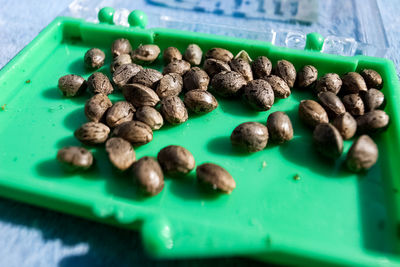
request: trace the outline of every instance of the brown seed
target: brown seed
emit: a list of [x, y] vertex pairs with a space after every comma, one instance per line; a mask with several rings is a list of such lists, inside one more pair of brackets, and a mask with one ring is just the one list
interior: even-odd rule
[[113, 138], [108, 139], [105, 145], [105, 148], [108, 154], [109, 159], [113, 166], [122, 171], [127, 170], [134, 162], [136, 158], [134, 150], [129, 142], [121, 138], [117, 137], [113, 137]]
[[383, 84], [383, 82], [382, 78], [379, 73], [374, 70], [370, 69], [364, 69], [361, 73], [361, 75], [364, 79], [367, 86], [369, 88], [381, 89]]
[[114, 73], [117, 68], [123, 65], [127, 64], [131, 64], [132, 62], [131, 58], [129, 54], [123, 54], [115, 58], [114, 59], [110, 66], [110, 72], [113, 73]]
[[274, 102], [274, 92], [270, 85], [267, 81], [261, 79], [257, 79], [249, 82], [243, 88], [243, 100], [253, 108], [259, 111], [264, 111], [269, 110], [272, 106]]
[[339, 76], [335, 73], [327, 73], [316, 81], [315, 90], [315, 92], [318, 96], [318, 93], [323, 92], [329, 91], [335, 94], [338, 94], [342, 86], [342, 81]]
[[123, 54], [129, 54], [132, 52], [132, 48], [130, 43], [129, 40], [122, 38], [114, 41], [111, 47], [111, 51], [113, 58], [115, 58]]
[[384, 95], [381, 91], [380, 91], [376, 89], [372, 88], [367, 91], [362, 91], [360, 94], [363, 100], [365, 109], [367, 111], [371, 111], [377, 109], [383, 109], [386, 103]]
[[314, 66], [310, 65], [306, 65], [298, 72], [297, 77], [297, 86], [301, 88], [307, 88], [313, 85], [317, 79], [318, 75], [318, 71], [317, 70]]
[[88, 79], [88, 89], [91, 93], [95, 94], [100, 93], [107, 95], [111, 94], [114, 90], [110, 81], [107, 76], [100, 72], [94, 72]]
[[241, 58], [237, 58], [239, 59], [233, 59], [229, 64], [232, 70], [242, 74], [246, 81], [250, 81], [253, 80], [253, 75], [251, 67], [249, 63], [243, 59]]
[[231, 97], [237, 95], [240, 89], [247, 83], [246, 81], [241, 74], [238, 73], [233, 71], [227, 71], [225, 72], [221, 72], [217, 74], [212, 78], [211, 83], [213, 90], [223, 97]]
[[200, 47], [196, 44], [190, 44], [187, 48], [184, 56], [185, 60], [189, 62], [192, 65], [200, 65], [202, 59], [202, 55], [203, 53]]
[[293, 129], [292, 124], [290, 119], [286, 113], [279, 111], [277, 111], [270, 114], [267, 120], [267, 126], [270, 140], [276, 143], [280, 144], [290, 140], [293, 138]]
[[237, 126], [233, 131], [231, 135], [231, 141], [232, 145], [237, 146], [244, 149], [249, 152], [255, 152], [263, 150], [266, 146], [268, 142], [268, 131], [267, 127], [257, 122], [246, 122]]
[[82, 77], [77, 75], [71, 74], [70, 75], [66, 75], [59, 78], [58, 83], [58, 87], [65, 97], [72, 97], [76, 95], [78, 95], [85, 91], [87, 87], [87, 83], [85, 79]]
[[157, 94], [161, 99], [170, 96], [178, 96], [182, 90], [183, 84], [183, 80], [181, 76], [182, 75], [180, 75], [176, 73], [172, 73], [165, 75], [159, 82], [156, 91]]
[[209, 85], [210, 79], [207, 73], [203, 70], [198, 67], [193, 67], [187, 72], [186, 73], [183, 78], [183, 83], [184, 87], [187, 91], [197, 89], [207, 90]]
[[231, 69], [229, 65], [225, 62], [219, 60], [213, 59], [208, 59], [204, 61], [203, 67], [204, 71], [208, 74], [210, 78], [212, 78], [217, 74], [224, 71], [231, 71]]
[[290, 96], [291, 92], [290, 88], [289, 87], [285, 81], [281, 78], [275, 75], [271, 75], [263, 78], [270, 84], [270, 85], [274, 93], [275, 98], [286, 98]]
[[336, 118], [337, 116], [342, 114], [346, 112], [345, 106], [337, 95], [332, 92], [328, 91], [324, 92], [322, 92], [318, 94], [318, 99], [321, 104], [324, 108], [330, 118]]
[[313, 133], [313, 142], [315, 147], [318, 152], [327, 157], [332, 158], [338, 158], [342, 154], [343, 148], [343, 139], [339, 132], [332, 124], [328, 123], [323, 123], [316, 126]]
[[356, 172], [364, 171], [369, 169], [377, 162], [379, 151], [378, 153], [378, 148], [374, 141], [367, 135], [362, 135], [354, 142], [349, 151], [347, 155], [346, 162], [347, 166], [351, 171]]
[[218, 165], [211, 163], [205, 163], [197, 166], [196, 173], [197, 179], [200, 183], [205, 185], [214, 190], [219, 190], [226, 193], [230, 194], [235, 188], [236, 184], [232, 176], [225, 169]]
[[348, 73], [342, 77], [342, 82], [343, 82], [342, 86], [342, 90], [343, 94], [351, 94], [358, 93], [361, 91], [367, 91], [367, 87], [365, 82], [363, 78], [359, 73], [354, 72], [350, 72]]
[[130, 103], [126, 101], [121, 101], [114, 103], [112, 107], [110, 108], [109, 109], [106, 115], [106, 122], [108, 126], [113, 128], [122, 123], [127, 121], [131, 121], [133, 118], [134, 114], [136, 110], [134, 106]]
[[233, 54], [229, 51], [225, 49], [221, 48], [214, 48], [209, 50], [208, 50], [205, 56], [206, 59], [213, 58], [227, 63], [233, 59]]
[[297, 73], [295, 68], [292, 63], [286, 60], [279, 60], [276, 65], [274, 69], [274, 74], [282, 78], [287, 84], [291, 89], [293, 87], [296, 80], [296, 77]]
[[131, 79], [130, 83], [138, 83], [156, 90], [156, 86], [157, 86], [159, 81], [163, 78], [163, 75], [158, 71], [154, 69], [144, 69], [140, 71]]
[[139, 186], [142, 192], [150, 196], [154, 196], [160, 193], [164, 187], [164, 178], [163, 173], [160, 166], [157, 161], [150, 157], [143, 157], [135, 162], [132, 166], [132, 170], [134, 182]]
[[300, 103], [298, 112], [300, 120], [307, 125], [313, 128], [319, 124], [324, 123], [328, 123], [329, 121], [328, 116], [326, 112], [322, 106], [316, 102], [312, 100], [302, 100]]
[[110, 100], [107, 96], [108, 95], [101, 94], [97, 94], [87, 100], [84, 110], [85, 114], [89, 121], [98, 122], [100, 122], [104, 117], [108, 109], [112, 106], [112, 102]]
[[260, 56], [253, 61], [251, 66], [253, 71], [254, 78], [257, 79], [262, 79], [270, 75], [271, 73], [272, 68], [272, 64], [270, 60], [266, 57], [264, 56]]
[[132, 78], [134, 76], [138, 73], [144, 69], [139, 65], [137, 65], [132, 63], [130, 64], [126, 64], [118, 67], [113, 74], [113, 80], [114, 84], [120, 88], [129, 82]]
[[142, 122], [146, 123], [152, 130], [156, 130], [160, 129], [163, 125], [164, 123], [162, 115], [154, 108], [149, 106], [145, 106], [138, 108], [138, 109], [135, 114], [135, 119]]
[[380, 110], [375, 110], [368, 112], [361, 116], [357, 118], [357, 132], [361, 134], [371, 134], [379, 132], [383, 130], [388, 126], [389, 122], [389, 116], [384, 111]]
[[146, 44], [148, 45], [141, 45], [136, 49], [132, 51], [131, 56], [133, 62], [140, 65], [145, 64], [150, 64], [157, 59], [160, 53], [160, 48], [156, 45], [150, 44]]
[[344, 105], [346, 109], [351, 115], [355, 116], [359, 116], [364, 114], [364, 104], [361, 98], [358, 94], [348, 94], [350, 95], [345, 95], [342, 99]]
[[343, 138], [343, 139], [347, 140], [352, 138], [355, 134], [357, 129], [357, 123], [350, 113], [346, 112], [336, 117], [334, 121], [332, 123], [337, 129]]
[[150, 127], [146, 124], [142, 122], [138, 121], [128, 121], [117, 125], [113, 132], [113, 136], [121, 137], [122, 138], [131, 143], [132, 145], [137, 146], [143, 145], [149, 143], [153, 138], [153, 133]]
[[93, 48], [91, 49], [90, 49], [85, 53], [84, 60], [85, 67], [89, 69], [97, 69], [103, 66], [104, 64], [105, 59], [105, 55], [104, 52], [97, 48]]
[[168, 96], [170, 97], [163, 98], [161, 101], [160, 110], [165, 120], [166, 120], [173, 125], [180, 124], [188, 120], [188, 114], [185, 106], [181, 99], [177, 96]]
[[210, 112], [218, 107], [218, 103], [216, 99], [210, 92], [202, 90], [203, 89], [196, 89], [194, 90], [188, 91], [185, 95], [184, 100], [185, 106], [190, 110], [195, 113], [200, 113], [198, 114], [206, 113]]
[[58, 151], [57, 156], [57, 160], [65, 166], [68, 167], [68, 170], [85, 170], [91, 167], [93, 163], [93, 156], [91, 152], [86, 149], [82, 147], [70, 146], [62, 148]]
[[122, 92], [126, 100], [131, 103], [137, 108], [137, 107], [146, 106], [155, 106], [160, 100], [157, 94], [150, 88], [146, 86], [137, 83], [133, 83], [131, 84], [127, 84], [122, 88]]
[[110, 128], [104, 124], [102, 123], [92, 122], [88, 122], [86, 123], [85, 123], [78, 129], [74, 132], [75, 137], [81, 142], [87, 145], [95, 145], [103, 143], [106, 141], [110, 132]]
[[184, 175], [188, 173], [194, 169], [195, 165], [195, 160], [192, 154], [185, 148], [181, 146], [173, 145], [165, 147], [159, 151], [157, 158], [158, 161], [161, 166], [163, 171], [167, 174], [174, 175]]
[[170, 73], [176, 73], [182, 76], [183, 75], [188, 71], [190, 70], [190, 63], [184, 60], [176, 60], [171, 62], [166, 66], [164, 67], [163, 71], [163, 75]]
[[163, 55], [163, 59], [165, 64], [168, 64], [173, 61], [178, 60], [182, 60], [182, 55], [179, 50], [175, 47], [168, 47], [168, 48], [164, 50]]

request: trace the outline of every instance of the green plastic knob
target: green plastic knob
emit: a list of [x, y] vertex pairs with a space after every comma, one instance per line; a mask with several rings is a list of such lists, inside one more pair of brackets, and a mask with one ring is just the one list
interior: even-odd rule
[[319, 34], [314, 32], [315, 33], [311, 33], [307, 34], [306, 41], [305, 49], [308, 50], [321, 51], [323, 46], [324, 40], [323, 36]]
[[137, 10], [135, 10], [131, 12], [128, 17], [128, 21], [131, 27], [139, 27], [143, 29], [147, 26], [148, 20], [147, 16], [143, 11]]
[[99, 11], [98, 16], [98, 18], [101, 23], [104, 23], [113, 24], [113, 18], [115, 11], [113, 8], [109, 7], [104, 7]]

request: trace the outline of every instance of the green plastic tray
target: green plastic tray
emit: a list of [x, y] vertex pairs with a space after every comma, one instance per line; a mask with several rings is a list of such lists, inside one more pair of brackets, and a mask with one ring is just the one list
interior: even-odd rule
[[[93, 24], [79, 19], [60, 17], [47, 26], [31, 43], [0, 71], [0, 194], [6, 197], [75, 215], [140, 231], [146, 251], [157, 257], [170, 258], [204, 257], [238, 255], [287, 264], [304, 265], [399, 266], [399, 175], [398, 154], [400, 150], [399, 85], [393, 63], [388, 60], [363, 56], [345, 57], [319, 53], [322, 40], [315, 33], [308, 36], [306, 50], [296, 50], [274, 46], [269, 43], [160, 28], [150, 29], [117, 26], [106, 23]], [[308, 63], [316, 66], [320, 75], [329, 72], [343, 73], [372, 67], [382, 75], [387, 103], [386, 111], [391, 117], [390, 128], [376, 139], [380, 153], [380, 160], [368, 173], [361, 175], [350, 174], [342, 164], [352, 141], [346, 141], [343, 156], [336, 164], [325, 162], [315, 153], [311, 143], [311, 132], [299, 122], [297, 112], [299, 100], [313, 97], [309, 92], [293, 89], [293, 93], [288, 99], [280, 100], [267, 112], [254, 112], [238, 100], [218, 99], [220, 105], [214, 112], [201, 116], [190, 116], [188, 121], [178, 126], [166, 126], [155, 132], [153, 142], [136, 149], [138, 158], [146, 155], [153, 156], [166, 145], [179, 144], [192, 151], [198, 165], [204, 162], [215, 162], [226, 168], [236, 180], [237, 187], [230, 195], [206, 193], [198, 188], [193, 171], [187, 178], [178, 180], [167, 177], [164, 190], [156, 197], [142, 198], [127, 175], [113, 172], [102, 146], [92, 150], [97, 161], [96, 167], [87, 173], [65, 174], [55, 159], [57, 150], [63, 146], [80, 144], [73, 136], [73, 131], [85, 121], [83, 107], [88, 95], [76, 98], [63, 98], [56, 87], [59, 76], [71, 73], [82, 75], [86, 78], [90, 75], [83, 67], [83, 55], [90, 47], [98, 47], [107, 53], [106, 65], [100, 70], [109, 75], [110, 46], [114, 39], [123, 37], [129, 39], [136, 48], [139, 44], [156, 43], [162, 49], [174, 45], [183, 51], [189, 43], [197, 43], [205, 51], [213, 47], [224, 47], [236, 53], [244, 48], [253, 58], [265, 54], [273, 63], [282, 58], [292, 61], [297, 69]], [[276, 110], [287, 111], [294, 125], [295, 138], [283, 146], [270, 145], [263, 151], [252, 154], [243, 154], [232, 149], [229, 138], [231, 132], [240, 123], [250, 121], [265, 123], [268, 115]], [[144, 26], [145, 20], [131, 19], [131, 24]], [[123, 98], [119, 92], [110, 96], [113, 101]], [[163, 64], [160, 59], [152, 66], [160, 70]], [[295, 180], [294, 175], [299, 175], [300, 180]], [[100, 16], [103, 23], [108, 20]]]

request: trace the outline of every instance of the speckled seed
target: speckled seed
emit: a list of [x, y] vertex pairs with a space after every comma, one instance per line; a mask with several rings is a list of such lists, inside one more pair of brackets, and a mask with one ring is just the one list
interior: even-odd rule
[[142, 122], [146, 123], [152, 130], [156, 130], [160, 129], [163, 125], [164, 123], [162, 115], [158, 112], [155, 108], [147, 106], [139, 107], [135, 114], [135, 119]]
[[286, 60], [279, 60], [276, 65], [274, 69], [274, 74], [282, 78], [287, 84], [291, 89], [293, 87], [296, 80], [296, 74], [297, 76], [296, 70], [292, 63]]
[[187, 71], [189, 71], [191, 66], [190, 63], [184, 60], [176, 60], [171, 62], [166, 66], [164, 67], [163, 71], [163, 75], [170, 73], [176, 73], [180, 75], [184, 75]]
[[135, 152], [130, 143], [127, 141], [121, 138], [117, 137], [113, 137], [113, 138], [108, 139], [105, 145], [105, 148], [108, 154], [109, 159], [113, 166], [122, 171], [127, 170], [134, 162], [136, 158]]
[[290, 88], [289, 87], [285, 81], [281, 78], [275, 75], [271, 75], [264, 78], [270, 85], [274, 93], [275, 98], [286, 98], [290, 96], [291, 92]]
[[203, 53], [200, 47], [196, 44], [190, 44], [187, 48], [184, 55], [185, 60], [187, 61], [192, 65], [200, 65], [202, 59], [202, 55]]
[[150, 127], [146, 124], [142, 122], [138, 121], [128, 121], [118, 125], [114, 130], [113, 132], [113, 136], [121, 137], [135, 146], [143, 145], [149, 143], [153, 138], [153, 133]]
[[87, 145], [94, 145], [104, 143], [107, 139], [110, 132], [110, 128], [104, 124], [102, 123], [92, 122], [88, 122], [86, 123], [85, 123], [78, 129], [74, 132], [75, 137], [81, 142]]
[[115, 85], [119, 88], [120, 88], [126, 84], [127, 84], [130, 79], [138, 73], [144, 69], [139, 65], [137, 65], [132, 63], [130, 64], [126, 64], [118, 67], [113, 74], [113, 78], [112, 79]]
[[342, 99], [344, 105], [346, 109], [351, 115], [355, 116], [359, 116], [364, 114], [364, 104], [361, 98], [358, 94], [348, 94], [350, 95], [345, 95]]
[[201, 114], [210, 112], [218, 107], [218, 103], [216, 99], [210, 92], [199, 89], [195, 89], [195, 90], [188, 91], [185, 95], [184, 100], [185, 106], [190, 110], [193, 112]]
[[194, 169], [195, 165], [195, 160], [192, 154], [185, 148], [181, 146], [173, 145], [165, 147], [159, 151], [157, 158], [158, 161], [161, 166], [163, 171], [167, 174], [174, 175], [184, 175], [188, 173]]
[[88, 79], [88, 89], [91, 93], [95, 94], [100, 93], [107, 95], [111, 94], [114, 90], [110, 81], [107, 76], [100, 72], [94, 72]]
[[342, 114], [346, 112], [345, 106], [344, 105], [338, 96], [332, 92], [328, 91], [326, 92], [322, 92], [318, 94], [318, 99], [320, 103], [327, 113], [330, 118], [336, 118], [337, 116]]
[[78, 95], [85, 91], [87, 87], [87, 83], [85, 79], [82, 77], [77, 75], [71, 74], [70, 75], [66, 75], [59, 78], [58, 83], [58, 87], [65, 97], [72, 97], [76, 95]]
[[179, 50], [175, 47], [169, 47], [164, 50], [163, 55], [164, 64], [168, 64], [173, 61], [178, 60], [182, 60], [182, 55]]
[[207, 90], [209, 85], [210, 79], [207, 73], [203, 70], [198, 67], [193, 67], [187, 72], [186, 73], [183, 78], [183, 83], [185, 90], [190, 91], [188, 90], [198, 89]]
[[147, 195], [154, 196], [160, 193], [164, 187], [164, 178], [163, 173], [160, 166], [157, 161], [150, 157], [143, 157], [132, 165], [133, 181], [138, 185], [142, 192]]
[[188, 117], [187, 109], [181, 99], [177, 96], [170, 96], [161, 100], [160, 111], [164, 118], [166, 120], [171, 124], [173, 125], [180, 124], [186, 121], [187, 121]]
[[221, 48], [213, 48], [209, 50], [208, 50], [205, 56], [206, 59], [213, 58], [227, 63], [233, 59], [233, 54], [229, 51], [225, 49]]
[[214, 190], [219, 190], [226, 193], [230, 194], [235, 188], [236, 184], [232, 176], [225, 169], [218, 165], [211, 163], [205, 163], [198, 166], [196, 170], [196, 174], [198, 182]]
[[383, 82], [382, 78], [379, 73], [374, 70], [370, 69], [364, 69], [361, 73], [361, 75], [364, 79], [367, 86], [369, 88], [381, 89], [383, 84]]
[[127, 121], [131, 121], [133, 118], [134, 114], [136, 110], [134, 106], [130, 103], [126, 101], [121, 101], [114, 103], [112, 107], [110, 108], [109, 109], [106, 115], [106, 122], [108, 126], [113, 128], [122, 123]]
[[222, 61], [214, 59], [208, 59], [204, 61], [203, 67], [204, 71], [208, 74], [210, 78], [212, 78], [217, 74], [224, 71], [229, 71], [231, 70], [230, 66], [226, 63]]
[[309, 87], [313, 85], [317, 79], [318, 75], [318, 71], [317, 70], [314, 66], [310, 65], [306, 65], [298, 72], [297, 77], [297, 86], [301, 88], [305, 88]]
[[245, 122], [236, 127], [233, 131], [231, 135], [231, 141], [232, 145], [242, 148], [250, 152], [255, 152], [263, 150], [266, 146], [268, 142], [268, 131], [267, 127], [257, 122]]
[[355, 135], [357, 128], [357, 123], [350, 113], [346, 112], [336, 117], [334, 121], [332, 123], [337, 129], [340, 133], [343, 138], [343, 139], [347, 140], [351, 138]]
[[241, 58], [237, 58], [239, 59], [233, 59], [229, 64], [232, 70], [242, 74], [246, 81], [250, 81], [253, 80], [253, 75], [251, 67], [249, 63], [243, 59]]
[[228, 71], [226, 72], [221, 72], [217, 74], [212, 78], [211, 83], [213, 90], [223, 97], [231, 97], [237, 95], [240, 89], [247, 83], [246, 81], [241, 74], [238, 73], [233, 71]]
[[270, 140], [276, 143], [283, 143], [292, 139], [293, 137], [293, 129], [292, 124], [290, 119], [286, 113], [279, 111], [278, 111], [271, 113], [268, 117], [267, 122], [267, 126]]
[[377, 109], [383, 109], [386, 103], [384, 95], [381, 91], [377, 90], [378, 89], [371, 88], [366, 92], [364, 91], [360, 93], [360, 95], [363, 99], [364, 105], [366, 111], [369, 111]]
[[266, 77], [270, 75], [271, 73], [272, 68], [272, 64], [270, 60], [266, 57], [264, 56], [260, 56], [253, 61], [251, 65], [253, 71], [253, 75], [255, 79], [261, 79]]
[[104, 64], [105, 59], [105, 55], [104, 52], [97, 48], [93, 48], [91, 49], [90, 49], [85, 53], [84, 60], [85, 67], [89, 69], [97, 69], [103, 66]]
[[335, 94], [339, 94], [338, 93], [341, 89], [342, 85], [342, 81], [337, 73], [327, 73], [316, 81], [315, 89], [315, 93], [317, 94], [321, 92], [324, 92], [329, 91]]
[[328, 123], [329, 121], [328, 116], [326, 112], [322, 106], [313, 100], [302, 100], [300, 103], [298, 112], [300, 120], [307, 125], [313, 128], [319, 124], [324, 123]]
[[111, 51], [113, 58], [115, 58], [123, 54], [129, 54], [132, 52], [132, 48], [130, 43], [129, 40], [122, 38], [121, 38], [114, 41], [111, 47]]
[[274, 92], [270, 85], [267, 81], [261, 79], [257, 79], [249, 82], [243, 88], [243, 100], [256, 110], [260, 111], [264, 111], [269, 110], [272, 106], [274, 102]]
[[179, 74], [175, 73], [171, 73], [166, 75], [159, 81], [156, 91], [157, 94], [161, 99], [170, 96], [178, 96], [182, 90], [183, 84], [183, 80], [181, 76]]
[[86, 149], [82, 147], [72, 146], [68, 146], [59, 150], [57, 154], [57, 160], [65, 166], [67, 167], [67, 170], [85, 170], [91, 167], [93, 163], [93, 156], [91, 152]]
[[144, 64], [149, 64], [156, 60], [158, 57], [160, 53], [160, 48], [156, 45], [150, 44], [146, 44], [148, 45], [141, 45], [136, 49], [132, 51], [131, 56], [133, 62], [141, 65]]
[[97, 94], [92, 97], [88, 99], [85, 105], [84, 110], [86, 116], [89, 121], [98, 122], [100, 122], [104, 117], [108, 109], [112, 106], [112, 102], [110, 100], [107, 96], [108, 95], [101, 94]]
[[365, 82], [363, 78], [359, 73], [354, 72], [350, 72], [348, 73], [342, 77], [342, 83], [343, 81], [342, 88], [342, 93], [345, 94], [349, 94], [358, 93], [361, 91], [367, 91], [367, 87]]
[[354, 142], [349, 151], [347, 155], [346, 162], [348, 169], [354, 172], [359, 172], [364, 171], [369, 169], [377, 162], [379, 153], [378, 148], [374, 141], [367, 135], [362, 135]]
[[131, 79], [130, 83], [138, 83], [156, 90], [156, 86], [157, 86], [159, 81], [163, 78], [163, 75], [158, 71], [154, 69], [144, 69], [140, 71]]
[[137, 107], [146, 106], [155, 106], [160, 100], [157, 94], [150, 88], [140, 84], [135, 83], [131, 84], [127, 84], [122, 88], [122, 92], [126, 100], [131, 103], [137, 108]]
[[367, 134], [371, 134], [385, 130], [389, 123], [389, 117], [386, 112], [385, 112], [381, 110], [375, 110], [366, 113], [363, 115], [357, 118], [357, 132], [361, 134], [365, 133]]
[[110, 72], [113, 73], [114, 73], [117, 68], [123, 65], [127, 64], [131, 64], [132, 62], [131, 58], [129, 54], [123, 54], [119, 56], [115, 58], [114, 58], [113, 62], [110, 65]]
[[332, 124], [328, 123], [323, 123], [316, 126], [313, 133], [313, 142], [315, 147], [318, 152], [327, 157], [332, 158], [338, 158], [342, 154], [343, 148], [343, 139], [339, 132]]

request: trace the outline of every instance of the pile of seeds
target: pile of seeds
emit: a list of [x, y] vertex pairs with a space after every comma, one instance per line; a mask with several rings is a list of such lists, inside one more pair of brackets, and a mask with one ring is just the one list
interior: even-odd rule
[[[271, 61], [265, 56], [259, 56], [253, 61], [245, 51], [241, 51], [235, 56], [228, 50], [221, 48], [214, 48], [207, 51], [204, 56], [203, 68], [198, 67], [203, 59], [203, 52], [197, 44], [190, 44], [183, 55], [176, 47], [168, 47], [163, 52], [163, 60], [166, 65], [162, 72], [141, 66], [151, 64], [158, 58], [161, 51], [156, 44], [141, 45], [134, 51], [127, 39], [118, 39], [112, 44], [111, 51], [113, 58], [110, 68], [112, 79], [100, 72], [95, 72], [86, 80], [78, 75], [66, 75], [59, 79], [59, 88], [65, 96], [72, 97], [86, 90], [94, 95], [85, 104], [84, 113], [89, 121], [75, 131], [75, 137], [85, 145], [96, 145], [105, 143], [105, 147], [112, 165], [120, 171], [129, 171], [133, 178], [145, 192], [151, 195], [159, 194], [164, 185], [163, 173], [170, 175], [185, 175], [195, 168], [195, 159], [188, 150], [180, 146], [167, 146], [160, 151], [156, 160], [150, 157], [144, 157], [136, 161], [135, 151], [132, 146], [145, 145], [153, 140], [153, 131], [160, 129], [167, 122], [172, 125], [180, 124], [188, 120], [189, 113], [203, 114], [211, 112], [218, 107], [218, 102], [211, 92], [223, 98], [241, 97], [243, 102], [251, 108], [258, 111], [268, 111], [276, 100], [289, 97], [294, 86], [300, 89], [314, 91], [318, 101], [304, 99], [299, 106], [299, 119], [313, 130], [313, 138], [317, 151], [328, 158], [338, 158], [343, 152], [343, 139], [351, 139], [356, 133], [361, 135], [354, 143], [348, 153], [346, 162], [349, 169], [356, 172], [368, 169], [376, 163], [378, 155], [377, 145], [367, 134], [374, 134], [388, 127], [389, 116], [382, 109], [385, 104], [385, 97], [380, 90], [383, 84], [381, 76], [375, 70], [363, 70], [361, 74], [354, 72], [347, 73], [342, 78], [334, 73], [328, 73], [318, 79], [318, 71], [314, 66], [306, 65], [297, 73], [293, 64], [286, 60], [279, 60], [273, 68]], [[293, 128], [290, 118], [284, 112], [276, 111], [269, 115], [265, 125], [257, 122], [246, 122], [236, 126], [231, 135], [231, 144], [250, 152], [262, 151], [270, 140], [278, 145], [293, 139]], [[213, 163], [206, 163], [197, 167], [196, 172], [198, 180], [214, 189], [229, 193], [235, 188], [235, 181], [225, 169]], [[81, 169], [88, 169], [94, 161], [91, 153], [83, 147], [66, 147], [59, 151], [57, 157], [59, 161], [70, 167]], [[104, 65], [105, 55], [100, 49], [92, 48], [84, 55], [84, 63], [87, 69], [96, 70]], [[118, 90], [122, 92], [125, 101], [111, 102], [108, 95]], [[183, 92], [183, 102], [179, 96]]]

